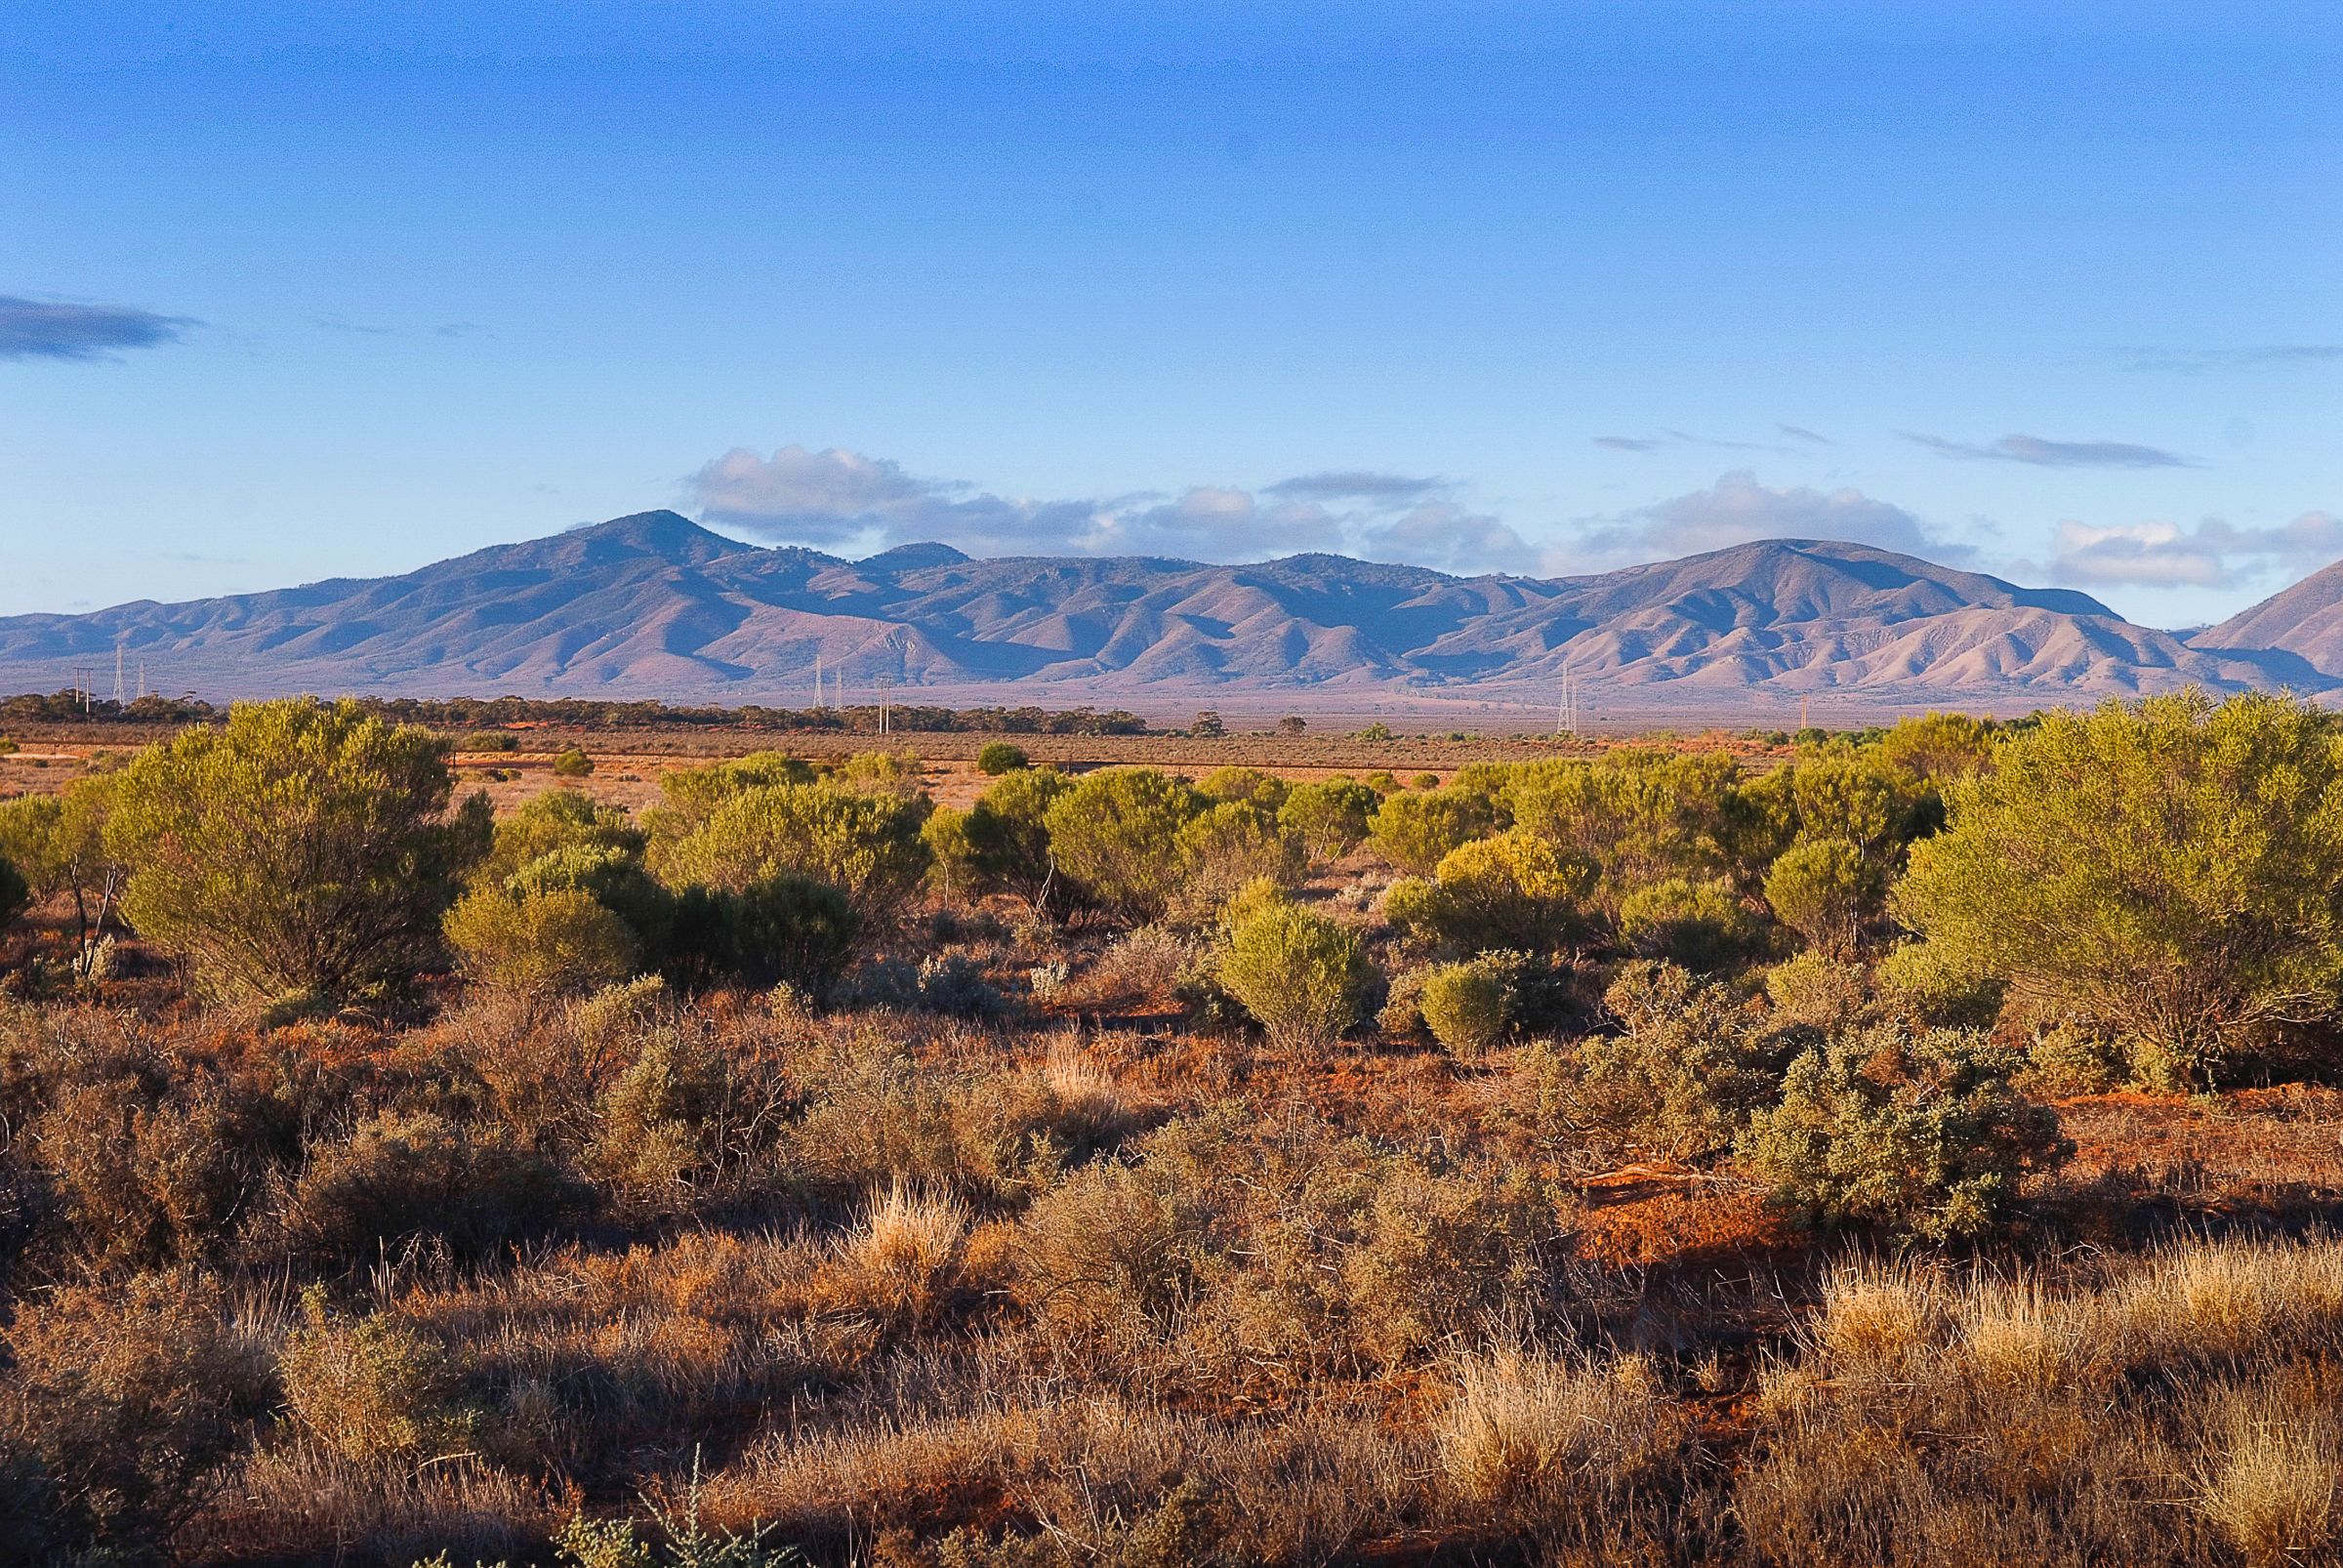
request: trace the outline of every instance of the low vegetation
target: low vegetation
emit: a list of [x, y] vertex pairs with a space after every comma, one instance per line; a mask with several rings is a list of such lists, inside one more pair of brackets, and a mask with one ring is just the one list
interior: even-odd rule
[[2004, 726], [1941, 715], [1860, 735], [1806, 735], [1764, 769], [1710, 748], [1650, 745], [1456, 768], [1443, 780], [1283, 776], [1272, 766], [1061, 772], [1002, 742], [950, 806], [909, 751], [814, 760], [771, 750], [675, 766], [641, 784], [576, 768], [498, 813], [458, 786], [449, 732], [527, 722], [490, 703], [415, 716], [302, 701], [187, 714], [147, 747], [0, 810], [0, 1560], [98, 1564], [860, 1564], [934, 1568], [1194, 1563], [2298, 1564], [2343, 1555], [2343, 729], [2303, 703], [2185, 696]]

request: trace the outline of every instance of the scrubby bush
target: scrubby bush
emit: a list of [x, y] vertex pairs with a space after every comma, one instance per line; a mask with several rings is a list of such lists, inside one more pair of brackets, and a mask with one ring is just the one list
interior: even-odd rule
[[1774, 1032], [1723, 984], [1700, 979], [1674, 965], [1636, 963], [1625, 967], [1604, 996], [1604, 1004], [1622, 1026], [1620, 1034], [1590, 1036], [1569, 1052], [1556, 1093], [1556, 1112], [1588, 1131], [1614, 1139], [1612, 1153], [1637, 1149], [1690, 1158], [1714, 1155], [1731, 1146], [1751, 1116], [1777, 1098], [1783, 1065], [1808, 1037]]
[[1024, 901], [1038, 915], [1046, 915], [1064, 902], [1071, 890], [1068, 880], [1059, 875], [1048, 820], [1050, 807], [1075, 785], [1057, 769], [1045, 767], [1012, 771], [988, 788], [968, 813], [966, 830], [975, 886], [978, 889], [1005, 891]]
[[1383, 900], [1384, 918], [1412, 935], [1454, 953], [1467, 954], [1498, 947], [1548, 953], [1571, 943], [1588, 929], [1581, 902], [1594, 885], [1592, 863], [1560, 856], [1548, 842], [1516, 831], [1464, 844], [1442, 857], [1431, 880], [1407, 879], [1393, 885]]
[[1637, 956], [1670, 962], [1692, 970], [1706, 971], [1733, 970], [1763, 952], [1767, 933], [1728, 878], [1711, 878], [1698, 882], [1677, 876], [1626, 893], [1620, 901], [1619, 925], [1621, 940]]
[[1469, 962], [1436, 967], [1423, 976], [1418, 998], [1418, 1009], [1433, 1036], [1451, 1054], [1465, 1060], [1476, 1059], [1500, 1042], [1512, 1021], [1514, 966], [1500, 957], [1486, 956]]
[[1765, 878], [1764, 893], [1777, 918], [1813, 947], [1832, 957], [1849, 957], [1862, 945], [1866, 932], [1879, 917], [1886, 887], [1877, 867], [1853, 841], [1837, 838], [1800, 841], [1775, 858]]
[[592, 775], [596, 768], [593, 759], [581, 749], [573, 746], [558, 752], [552, 762], [552, 770], [555, 777], [567, 780], [583, 779]]
[[73, 1245], [101, 1267], [148, 1267], [198, 1258], [218, 1245], [259, 1182], [266, 1162], [259, 1130], [230, 1093], [207, 1077], [174, 1084], [158, 1062], [149, 1059], [75, 1064], [72, 1077], [56, 1085], [28, 1126], [30, 1153], [54, 1182]]
[[238, 1341], [232, 1303], [212, 1278], [185, 1270], [142, 1275], [118, 1288], [84, 1286], [19, 1299], [0, 1340], [9, 1366], [0, 1394], [0, 1558], [20, 1563], [92, 1564], [157, 1560], [203, 1502], [236, 1450], [265, 1380]]
[[761, 990], [783, 982], [818, 1000], [836, 983], [851, 958], [864, 924], [851, 901], [835, 887], [803, 878], [780, 877], [738, 889], [691, 887], [677, 902], [673, 940], [677, 972], [694, 984], [732, 984]]
[[1973, 1033], [1890, 1026], [1845, 1031], [1802, 1052], [1786, 1070], [1779, 1103], [1754, 1115], [1740, 1140], [1739, 1154], [1754, 1175], [1774, 1183], [1780, 1200], [1817, 1222], [1868, 1224], [1932, 1239], [1980, 1234], [2004, 1219], [2026, 1175], [2054, 1169], [2074, 1153], [2051, 1108], [2026, 1099], [2010, 1086], [2011, 1054]]
[[1261, 806], [1272, 812], [1279, 812], [1289, 798], [1289, 787], [1286, 782], [1260, 769], [1247, 766], [1227, 765], [1207, 773], [1196, 785], [1197, 792], [1213, 803], [1243, 803]]
[[580, 1197], [550, 1161], [490, 1129], [482, 1129], [428, 1112], [386, 1112], [362, 1120], [347, 1139], [317, 1147], [291, 1191], [282, 1225], [292, 1245], [324, 1259], [355, 1259], [413, 1236], [437, 1236], [459, 1255], [478, 1256], [565, 1222]]
[[2218, 704], [2196, 693], [2104, 706], [2089, 716], [2056, 714], [1998, 748], [1995, 767], [1949, 786], [1949, 830], [1915, 846], [1894, 909], [1948, 966], [2006, 983], [2014, 1000], [2043, 1015], [2063, 1013], [2136, 1043], [2135, 1060], [2162, 1063], [2167, 1080], [2201, 1079], [2225, 1056], [2257, 1045], [2284, 1026], [2330, 1016], [2343, 979], [2343, 744], [2329, 717], [2305, 701], [2250, 694]]
[[484, 730], [468, 732], [460, 736], [455, 743], [456, 750], [466, 753], [511, 753], [519, 750], [520, 740], [519, 734], [503, 730]]
[[1024, 769], [1030, 765], [1028, 754], [1021, 748], [1006, 741], [993, 741], [980, 748], [976, 760], [976, 765], [979, 771], [988, 776], [995, 777]]
[[735, 891], [785, 877], [821, 881], [842, 889], [865, 921], [885, 922], [918, 889], [928, 865], [928, 851], [920, 835], [927, 804], [889, 794], [862, 794], [828, 784], [780, 784], [745, 788], [723, 800], [695, 830], [672, 846], [659, 870], [671, 885], [695, 884]]
[[303, 1299], [305, 1322], [288, 1337], [278, 1358], [287, 1415], [293, 1424], [352, 1464], [427, 1461], [470, 1446], [475, 1414], [460, 1403], [456, 1374], [442, 1345], [381, 1314], [349, 1318], [329, 1311], [322, 1288], [312, 1286]]
[[1321, 862], [1341, 858], [1365, 843], [1382, 798], [1370, 786], [1344, 777], [1295, 786], [1289, 791], [1279, 810], [1281, 824], [1299, 837], [1308, 855]]
[[498, 888], [477, 888], [448, 910], [444, 933], [466, 970], [484, 983], [523, 990], [595, 990], [629, 976], [637, 968], [638, 947], [627, 925], [587, 890], [571, 887], [516, 895]]
[[1397, 869], [1418, 875], [1429, 874], [1455, 849], [1495, 830], [1499, 824], [1497, 805], [1488, 796], [1477, 791], [1450, 789], [1394, 794], [1383, 800], [1369, 828], [1368, 843]]
[[1371, 972], [1356, 936], [1338, 925], [1300, 907], [1280, 903], [1257, 910], [1233, 930], [1219, 969], [1219, 982], [1262, 1024], [1273, 1044], [1285, 1049], [1315, 1052], [1333, 1044], [1361, 1017]]
[[1153, 769], [1122, 768], [1086, 776], [1049, 805], [1045, 817], [1054, 863], [1095, 903], [1129, 919], [1143, 920], [1161, 914], [1180, 888], [1182, 864], [1177, 838], [1182, 827], [1205, 807], [1201, 798], [1190, 788]]
[[31, 899], [30, 888], [26, 880], [10, 860], [0, 856], [0, 928], [4, 928], [29, 906]]
[[404, 986], [441, 955], [440, 918], [456, 894], [460, 874], [488, 847], [486, 803], [448, 817], [451, 783], [444, 741], [422, 727], [387, 724], [349, 701], [332, 707], [302, 700], [237, 705], [224, 727], [190, 729], [141, 756], [123, 772], [106, 839], [133, 869], [123, 909], [144, 936], [187, 954], [203, 985], [222, 995], [262, 1000], [305, 991], [331, 999], [381, 986]]
[[1183, 824], [1175, 838], [1185, 876], [1178, 902], [1197, 911], [1218, 908], [1235, 890], [1258, 880], [1285, 887], [1298, 886], [1305, 869], [1305, 855], [1298, 839], [1283, 829], [1276, 813], [1266, 805], [1248, 801], [1232, 801], [1211, 806]]

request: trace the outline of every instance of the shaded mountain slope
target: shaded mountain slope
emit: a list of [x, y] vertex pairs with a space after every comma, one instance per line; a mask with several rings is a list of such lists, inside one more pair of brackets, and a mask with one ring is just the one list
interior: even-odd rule
[[907, 545], [862, 560], [729, 541], [671, 513], [646, 513], [546, 539], [490, 548], [401, 575], [174, 604], [131, 603], [86, 615], [0, 618], [0, 689], [54, 689], [121, 648], [166, 689], [233, 694], [295, 690], [589, 696], [802, 704], [811, 699], [815, 661], [862, 685], [883, 676], [904, 686], [1006, 687], [1074, 699], [1163, 690], [1296, 690], [1541, 696], [1569, 671], [1655, 696], [1851, 689], [1893, 700], [2072, 700], [2203, 684], [2219, 689], [2327, 682], [2295, 657], [2233, 651], [2211, 630], [2190, 644], [2127, 622], [2085, 594], [2034, 589], [1868, 547], [1818, 541], [1766, 541], [1604, 574], [1552, 580], [1450, 574], [1316, 554], [1235, 567], [1161, 558], [1020, 557], [977, 560], [942, 544]]

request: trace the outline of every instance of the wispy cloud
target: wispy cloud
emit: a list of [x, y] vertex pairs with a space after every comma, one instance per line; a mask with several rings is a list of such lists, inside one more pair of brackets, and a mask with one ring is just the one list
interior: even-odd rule
[[1323, 501], [1352, 500], [1410, 501], [1437, 494], [1449, 488], [1445, 480], [1368, 471], [1333, 471], [1300, 475], [1265, 486], [1263, 493], [1293, 499]]
[[703, 518], [760, 539], [842, 550], [874, 550], [936, 538], [977, 555], [1159, 555], [1225, 562], [1317, 551], [1341, 551], [1462, 571], [1532, 569], [1538, 554], [1502, 520], [1467, 508], [1448, 481], [1371, 472], [1323, 473], [1300, 475], [1252, 490], [1224, 485], [1193, 485], [1174, 495], [1158, 492], [1073, 499], [1007, 497], [957, 481], [921, 478], [891, 460], [841, 449], [815, 450], [793, 444], [764, 455], [739, 447], [704, 465], [687, 482]]
[[1899, 432], [1904, 438], [1948, 458], [1976, 461], [2005, 461], [2043, 467], [2142, 469], [2193, 466], [2188, 459], [2170, 451], [2147, 445], [2107, 440], [2054, 440], [2024, 433], [2007, 434], [1989, 444], [1968, 443], [1920, 433]]
[[[1598, 434], [1590, 438], [1593, 445], [1613, 450], [1646, 452], [1677, 447], [1698, 447], [1717, 450], [1785, 453], [1790, 449], [1775, 443], [1712, 437], [1672, 428], [1663, 428], [1658, 433], [1650, 435]], [[1795, 433], [1808, 440], [1823, 441], [1824, 437], [1784, 426], [1779, 428], [1786, 433]]]
[[2302, 568], [2343, 557], [2343, 519], [2325, 512], [2309, 512], [2274, 528], [2240, 528], [2219, 518], [2206, 518], [2192, 529], [2161, 521], [2117, 526], [2093, 526], [2070, 519], [2059, 524], [2051, 575], [2076, 585], [2223, 588], [2257, 579], [2281, 568]]
[[1760, 539], [1790, 538], [1858, 543], [1955, 563], [1975, 557], [1974, 546], [1938, 536], [1913, 513], [1852, 489], [1827, 491], [1801, 486], [1775, 489], [1760, 482], [1751, 471], [1723, 474], [1711, 487], [1581, 525], [1575, 556], [1583, 569], [1707, 552]]
[[2138, 372], [2193, 375], [2304, 367], [2343, 362], [2343, 345], [2292, 344], [2214, 349], [2188, 349], [2161, 347], [2131, 347], [2105, 351], [2125, 369]]
[[1829, 437], [1810, 429], [1790, 424], [1778, 424], [1776, 428], [1781, 433], [1798, 440], [1814, 444], [1827, 445], [1836, 444]]
[[185, 330], [199, 324], [188, 318], [166, 315], [140, 308], [0, 296], [0, 359], [90, 360], [108, 356], [116, 351], [156, 347], [178, 341]]

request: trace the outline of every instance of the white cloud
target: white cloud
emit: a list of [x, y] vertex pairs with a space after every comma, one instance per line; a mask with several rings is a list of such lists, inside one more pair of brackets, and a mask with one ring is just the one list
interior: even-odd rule
[[1973, 546], [1937, 536], [1911, 512], [1849, 488], [1828, 491], [1801, 486], [1777, 489], [1762, 484], [1751, 471], [1728, 472], [1709, 487], [1583, 526], [1578, 543], [1592, 564], [1619, 564], [1713, 551], [1759, 539], [1789, 538], [1858, 543], [1955, 563], [1976, 556]]
[[1195, 485], [1174, 496], [1151, 493], [1089, 499], [1040, 500], [1006, 498], [963, 483], [920, 478], [892, 461], [836, 448], [818, 451], [793, 444], [765, 456], [738, 447], [705, 464], [688, 481], [704, 520], [768, 541], [861, 553], [935, 538], [976, 555], [1151, 555], [1220, 561], [1259, 559], [1305, 552], [1348, 552], [1463, 571], [1533, 568], [1537, 555], [1509, 526], [1460, 506], [1446, 480], [1360, 471], [1308, 474], [1253, 490], [1215, 485]]
[[2117, 526], [2093, 526], [2070, 519], [2059, 524], [2051, 575], [2076, 585], [2217, 588], [2233, 586], [2281, 567], [2301, 568], [2325, 562], [2343, 554], [2343, 519], [2324, 512], [2311, 512], [2274, 528], [2239, 528], [2220, 518], [2207, 518], [2193, 529], [2158, 521]]

